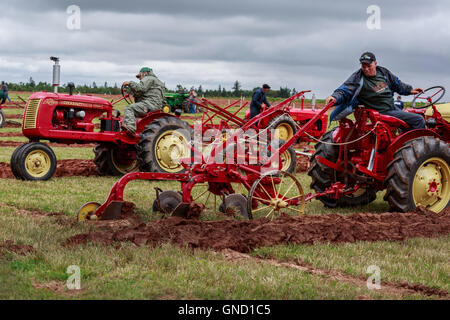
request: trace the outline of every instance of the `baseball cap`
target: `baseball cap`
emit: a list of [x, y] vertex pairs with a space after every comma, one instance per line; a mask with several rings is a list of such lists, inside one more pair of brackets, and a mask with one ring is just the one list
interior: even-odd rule
[[267, 84], [263, 84], [263, 86], [261, 86], [265, 89], [270, 89], [271, 87]]
[[142, 67], [139, 72], [136, 76], [137, 78], [139, 75], [139, 73], [144, 72], [150, 72], [152, 71], [151, 68], [147, 67]]
[[360, 62], [363, 63], [367, 63], [369, 64], [375, 61], [376, 61], [375, 55], [373, 53], [369, 52], [364, 52], [359, 59]]

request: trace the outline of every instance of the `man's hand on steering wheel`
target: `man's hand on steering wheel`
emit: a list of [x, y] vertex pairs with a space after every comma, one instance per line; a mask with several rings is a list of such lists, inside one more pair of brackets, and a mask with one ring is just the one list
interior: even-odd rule
[[410, 94], [416, 95], [417, 94], [422, 93], [425, 91], [421, 88], [415, 88], [411, 90]]

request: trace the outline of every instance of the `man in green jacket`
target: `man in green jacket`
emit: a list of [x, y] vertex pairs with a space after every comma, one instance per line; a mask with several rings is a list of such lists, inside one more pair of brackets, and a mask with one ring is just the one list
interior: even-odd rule
[[127, 131], [130, 135], [134, 135], [136, 131], [136, 117], [141, 117], [150, 111], [154, 111], [162, 109], [162, 108], [165, 103], [165, 85], [155, 75], [151, 69], [144, 66], [136, 76], [141, 81], [138, 83], [131, 81], [127, 81], [123, 83], [123, 86], [129, 86], [131, 93], [134, 97], [135, 103], [130, 105], [125, 108], [122, 128]]

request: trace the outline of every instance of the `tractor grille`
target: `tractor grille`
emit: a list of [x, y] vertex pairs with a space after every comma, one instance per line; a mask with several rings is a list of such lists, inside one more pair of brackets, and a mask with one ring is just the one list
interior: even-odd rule
[[24, 124], [23, 128], [26, 129], [32, 129], [36, 128], [37, 113], [41, 100], [39, 99], [33, 99], [28, 102], [28, 103], [27, 107], [23, 121]]

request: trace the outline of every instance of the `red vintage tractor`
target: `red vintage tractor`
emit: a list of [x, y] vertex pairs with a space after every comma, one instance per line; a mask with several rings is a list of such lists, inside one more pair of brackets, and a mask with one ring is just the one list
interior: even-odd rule
[[38, 141], [45, 140], [52, 142], [68, 144], [81, 144], [96, 143], [97, 145], [94, 149], [96, 165], [99, 173], [105, 175], [120, 175], [137, 170], [138, 166], [145, 167], [151, 165], [147, 162], [156, 161], [147, 153], [145, 141], [141, 141], [139, 134], [143, 132], [148, 125], [152, 123], [152, 130], [156, 130], [163, 125], [170, 123], [177, 128], [190, 128], [187, 124], [176, 116], [159, 111], [151, 112], [137, 121], [137, 132], [134, 138], [120, 131], [122, 119], [119, 112], [114, 110], [115, 104], [128, 97], [122, 89], [124, 96], [113, 103], [102, 98], [86, 95], [61, 94], [46, 92], [38, 92], [31, 95], [25, 108], [22, 127], [22, 132], [31, 141], [16, 148], [11, 157], [11, 169], [16, 177], [25, 180], [46, 180], [52, 177], [56, 168], [56, 156], [49, 146]]
[[[319, 194], [330, 193], [317, 198], [329, 207], [342, 207], [367, 204], [375, 200], [377, 191], [386, 190], [385, 199], [393, 210], [404, 212], [423, 206], [435, 212], [440, 212], [450, 204], [450, 119], [443, 117], [435, 103], [444, 96], [445, 88], [437, 86], [428, 89], [413, 98], [411, 112], [425, 114], [424, 109], [430, 107], [432, 111], [426, 119], [426, 129], [408, 130], [408, 125], [402, 120], [360, 107], [354, 111], [355, 121], [345, 118], [339, 121], [339, 126], [327, 132], [316, 146], [316, 151], [311, 160], [312, 166], [308, 173], [312, 179], [311, 187]], [[416, 101], [427, 101], [417, 106]], [[335, 193], [330, 192], [334, 189]]]

